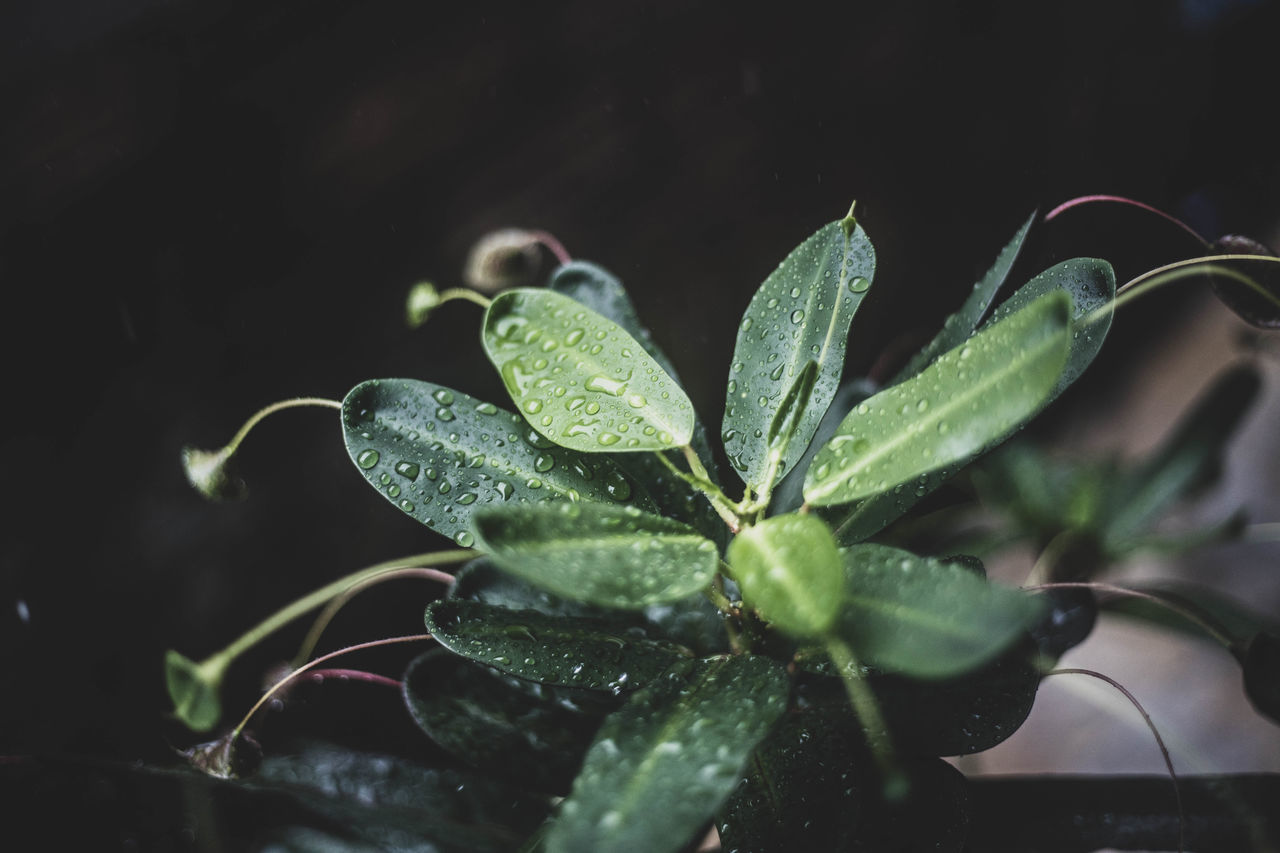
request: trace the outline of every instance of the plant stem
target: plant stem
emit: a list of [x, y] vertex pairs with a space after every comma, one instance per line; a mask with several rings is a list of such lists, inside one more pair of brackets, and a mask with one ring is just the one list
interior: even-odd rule
[[311, 670], [309, 675], [312, 680], [319, 682], [329, 678], [336, 679], [356, 681], [390, 687], [399, 688], [403, 686], [401, 681], [385, 676], [360, 670], [337, 668], [331, 669], [319, 669]]
[[1132, 279], [1117, 290], [1114, 299], [1096, 309], [1084, 318], [1083, 325], [1092, 325], [1122, 305], [1152, 290], [1170, 282], [1204, 273], [1218, 275], [1235, 280], [1252, 289], [1265, 299], [1280, 305], [1280, 301], [1250, 277], [1227, 267], [1219, 266], [1220, 261], [1255, 261], [1280, 263], [1280, 258], [1264, 255], [1242, 254], [1225, 254], [1181, 260], [1149, 271]]
[[1210, 242], [1206, 240], [1196, 231], [1188, 225], [1175, 217], [1159, 209], [1138, 201], [1121, 196], [1109, 195], [1090, 195], [1075, 198], [1063, 203], [1056, 207], [1044, 216], [1044, 221], [1049, 222], [1065, 211], [1087, 203], [1102, 202], [1115, 202], [1132, 206], [1156, 215], [1175, 225], [1190, 235], [1206, 248], [1212, 247]]
[[332, 582], [308, 594], [279, 610], [238, 638], [222, 650], [211, 655], [199, 664], [201, 668], [224, 670], [236, 657], [285, 625], [368, 579], [391, 570], [416, 567], [426, 563], [445, 565], [464, 561], [473, 557], [476, 553], [469, 549], [456, 549], [447, 551], [427, 553], [385, 562], [365, 568]]
[[867, 736], [868, 744], [879, 767], [884, 781], [884, 796], [891, 801], [901, 800], [908, 792], [909, 781], [897, 763], [888, 731], [875, 696], [864, 678], [860, 664], [847, 644], [836, 636], [829, 636], [826, 640], [827, 652], [840, 674], [853, 709], [862, 724]]
[[439, 297], [439, 303], [435, 306], [437, 308], [447, 302], [460, 299], [472, 302], [487, 310], [492, 300], [477, 292], [468, 288], [449, 288], [440, 292]]
[[[741, 519], [736, 513], [732, 505], [720, 489], [710, 480], [695, 453], [688, 444], [681, 448], [692, 467], [695, 460], [698, 464], [693, 475], [680, 470], [662, 451], [654, 451], [657, 458], [677, 477], [704, 494], [713, 508], [734, 534], [741, 529]], [[701, 478], [695, 474], [699, 469], [702, 473]]]
[[355, 596], [372, 586], [391, 580], [412, 577], [437, 581], [450, 586], [454, 581], [454, 576], [435, 569], [422, 567], [389, 568], [354, 583], [328, 603], [313, 624], [294, 658], [294, 667], [299, 666], [307, 661], [313, 653], [321, 635], [338, 611]]
[[356, 651], [393, 644], [423, 641], [433, 639], [431, 634], [422, 634], [388, 638], [358, 644], [326, 654], [295, 670], [268, 689], [253, 706], [228, 737], [228, 743], [234, 743], [257, 711], [273, 696], [288, 683], [303, 673], [316, 667], [325, 662], [339, 656]]
[[542, 230], [535, 230], [528, 233], [539, 243], [540, 243], [552, 253], [560, 264], [563, 265], [570, 263], [572, 259], [569, 253], [560, 241], [553, 235], [549, 232]]
[[230, 457], [254, 427], [265, 418], [274, 413], [285, 409], [297, 407], [323, 407], [341, 410], [342, 402], [325, 398], [313, 397], [300, 397], [283, 400], [267, 406], [251, 416], [227, 444], [221, 452], [225, 457]]
[[1101, 582], [1059, 582], [1022, 587], [1026, 590], [1032, 591], [1068, 588], [1081, 588], [1151, 601], [1184, 618], [1201, 628], [1212, 638], [1234, 654], [1237, 654], [1237, 646], [1228, 633], [1207, 617], [1177, 603], [1153, 593]]

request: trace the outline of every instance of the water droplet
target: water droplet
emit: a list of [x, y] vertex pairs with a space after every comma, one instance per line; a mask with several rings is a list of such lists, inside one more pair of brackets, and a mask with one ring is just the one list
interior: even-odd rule
[[776, 308], [778, 304], [778, 298], [769, 298], [766, 304], [768, 308]]
[[508, 500], [513, 493], [513, 486], [505, 481], [497, 481], [494, 486], [495, 490], [504, 501]]
[[451, 409], [445, 407], [441, 407], [437, 409], [435, 414], [437, 419], [441, 421], [449, 421], [453, 420], [455, 416]]
[[794, 324], [798, 324], [803, 321], [805, 314], [804, 310], [798, 309], [791, 313], [791, 322]]
[[536, 414], [541, 411], [543, 403], [537, 399], [530, 399], [525, 401], [523, 408], [526, 413], [531, 414]]
[[586, 390], [616, 396], [620, 396], [625, 390], [625, 382], [617, 381], [601, 375], [595, 375], [586, 380], [584, 386]]
[[790, 296], [793, 298], [799, 298], [801, 291], [799, 287], [793, 287], [790, 291]]
[[441, 495], [451, 493], [452, 487], [448, 480], [442, 480], [438, 487], [438, 491]]
[[920, 413], [924, 412], [928, 409], [929, 405], [929, 401], [926, 399], [920, 399], [916, 404], [916, 411]]
[[358, 466], [364, 469], [368, 469], [372, 468], [378, 463], [380, 456], [378, 451], [371, 449], [366, 449], [358, 455], [356, 461]]
[[945, 434], [949, 431], [949, 427], [945, 421], [940, 421], [937, 426], [937, 430], [939, 434]]
[[544, 473], [550, 470], [555, 465], [555, 459], [553, 455], [549, 454], [539, 454], [534, 461], [534, 467], [537, 472]]
[[577, 345], [583, 338], [585, 334], [585, 330], [581, 328], [574, 328], [566, 334], [565, 341], [566, 345], [571, 346]]
[[632, 491], [630, 484], [618, 471], [610, 471], [604, 478], [604, 484], [606, 492], [614, 501], [626, 501], [631, 497]]
[[859, 276], [852, 278], [849, 282], [849, 290], [855, 293], [863, 293], [867, 291], [871, 285], [871, 280]]
[[831, 467], [829, 463], [823, 463], [816, 468], [814, 472], [814, 477], [820, 480], [827, 477], [830, 473]]
[[745, 317], [742, 321], [741, 326], [742, 331], [747, 331], [753, 326], [753, 321], [751, 317]]
[[972, 353], [972, 348], [967, 345], [961, 348], [959, 355], [960, 359], [967, 359]]
[[477, 498], [476, 494], [468, 492], [461, 495], [457, 498], [457, 503], [461, 505], [469, 505], [475, 502]]
[[412, 481], [416, 479], [419, 474], [420, 469], [416, 463], [401, 461], [396, 464], [394, 469], [397, 474]]
[[408, 513], [412, 513], [415, 509], [415, 505], [411, 502], [407, 500], [400, 501], [399, 505], [402, 510]]
[[496, 414], [498, 410], [497, 407], [490, 403], [486, 402], [482, 402], [475, 407], [475, 411], [481, 414], [488, 415]]
[[641, 408], [647, 405], [647, 401], [646, 398], [638, 394], [632, 394], [627, 397], [627, 404], [633, 408]]
[[384, 472], [379, 477], [379, 482], [384, 486], [388, 485], [391, 481], [390, 475]]
[[543, 484], [541, 480], [536, 478], [531, 478], [526, 481], [526, 487], [532, 489], [536, 489], [541, 488]]
[[574, 397], [565, 403], [566, 410], [574, 411], [583, 406], [586, 401], [584, 397]]
[[768, 397], [763, 395], [758, 398], [758, 405], [765, 408], [768, 404]]
[[393, 484], [387, 487], [387, 493], [391, 498], [395, 498], [399, 496], [401, 492], [401, 488], [397, 485]]
[[589, 415], [595, 415], [600, 411], [600, 407], [598, 403], [593, 401], [587, 403], [584, 409], [584, 412]]
[[744, 368], [744, 362], [735, 362], [732, 366], [732, 372], [736, 373], [741, 372]]
[[785, 364], [779, 364], [770, 374], [770, 378], [774, 381], [781, 380], [785, 366]]
[[730, 380], [727, 385], [727, 394], [731, 395], [737, 392], [737, 384], [736, 380]]
[[448, 389], [441, 388], [433, 393], [432, 395], [437, 402], [443, 406], [450, 406], [454, 401], [454, 394]]
[[604, 446], [610, 446], [617, 443], [620, 439], [620, 436], [610, 432], [604, 431], [598, 435], [597, 439], [600, 444]]

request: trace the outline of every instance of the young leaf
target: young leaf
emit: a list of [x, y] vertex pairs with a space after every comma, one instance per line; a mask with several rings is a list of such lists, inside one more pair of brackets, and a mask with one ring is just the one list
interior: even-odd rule
[[526, 426], [516, 415], [439, 385], [410, 379], [387, 379], [364, 382], [349, 392], [343, 404], [342, 419], [347, 452], [370, 484], [397, 507], [434, 530], [469, 548], [474, 543], [469, 523], [474, 512], [486, 506], [569, 498], [653, 508], [652, 500], [611, 461], [560, 448]]
[[210, 672], [173, 649], [165, 654], [164, 667], [167, 690], [174, 707], [174, 715], [189, 728], [198, 732], [208, 731], [217, 724], [221, 714], [220, 696], [221, 672]]
[[854, 501], [885, 491], [945, 465], [966, 461], [1004, 438], [1038, 410], [1058, 382], [1066, 363], [1073, 331], [1070, 319], [1071, 297], [1060, 291], [1044, 296], [941, 357], [916, 376], [861, 403], [842, 422], [836, 436], [821, 449], [805, 476], [805, 500], [820, 506]]
[[760, 485], [765, 492], [769, 491], [782, 473], [791, 443], [796, 438], [800, 423], [810, 403], [814, 386], [818, 373], [817, 361], [808, 360], [783, 398], [766, 433], [768, 454], [765, 476]]
[[637, 692], [621, 710], [607, 718], [586, 756], [584, 766], [547, 839], [547, 853], [597, 853], [601, 851], [642, 851], [656, 853], [680, 850], [704, 824], [738, 781], [739, 771], [755, 744], [764, 738], [786, 708], [789, 686], [783, 665], [766, 657], [740, 655], [679, 663], [645, 690]]
[[1041, 616], [1043, 602], [1013, 588], [993, 584], [958, 565], [920, 557], [886, 546], [866, 544], [843, 549], [845, 584], [836, 631], [866, 664], [920, 678], [939, 678], [960, 674], [990, 659], [1019, 639]]
[[836, 392], [843, 367], [850, 324], [870, 285], [875, 271], [875, 251], [866, 233], [851, 215], [840, 221], [827, 224], [794, 250], [764, 282], [753, 297], [740, 324], [727, 389], [722, 434], [726, 454], [747, 484], [757, 491], [768, 489], [769, 443], [766, 434], [783, 401], [786, 390], [793, 386], [805, 363], [811, 359], [819, 364], [811, 398], [800, 414], [793, 437], [781, 461], [784, 470], [792, 467], [807, 445]]
[[562, 446], [585, 452], [661, 450], [686, 445], [691, 441], [694, 419], [693, 407], [682, 389], [633, 337], [615, 323], [566, 296], [544, 289], [516, 289], [505, 291], [493, 300], [486, 312], [481, 335], [485, 349], [521, 414], [538, 432]]
[[603, 715], [574, 712], [550, 696], [536, 697], [508, 686], [506, 680], [473, 663], [436, 648], [411, 662], [404, 676], [404, 697], [412, 718], [435, 743], [460, 760], [489, 776], [519, 787], [562, 795], [568, 792], [586, 750]]
[[906, 364], [886, 385], [894, 385], [917, 373], [940, 355], [962, 344], [973, 332], [1014, 265], [1036, 216], [1034, 211], [1002, 250], [993, 265], [979, 281], [974, 284], [972, 290], [960, 309], [946, 318], [943, 326], [931, 341]]
[[493, 507], [475, 515], [474, 521], [480, 547], [488, 551], [500, 568], [565, 598], [616, 608], [637, 609], [648, 605], [682, 599], [705, 588], [717, 570], [718, 554], [714, 544], [686, 525], [632, 508], [599, 504], [557, 503], [533, 506]]
[[565, 686], [619, 693], [641, 687], [689, 652], [670, 643], [654, 641], [610, 623], [586, 618], [548, 616], [532, 610], [513, 610], [456, 599], [431, 602], [426, 611], [426, 626], [439, 643], [454, 653], [528, 680], [551, 686]]
[[831, 627], [840, 609], [843, 578], [841, 555], [825, 524], [814, 516], [790, 514], [770, 518], [744, 530], [730, 542], [727, 557], [746, 603], [779, 629], [795, 637], [821, 636]]

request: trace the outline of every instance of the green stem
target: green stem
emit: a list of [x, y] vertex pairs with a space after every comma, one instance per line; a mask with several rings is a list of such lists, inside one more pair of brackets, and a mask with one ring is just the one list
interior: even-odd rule
[[449, 288], [439, 293], [440, 301], [436, 307], [447, 302], [460, 299], [472, 302], [487, 310], [492, 300], [477, 292], [468, 288]]
[[[680, 470], [662, 451], [655, 451], [655, 455], [670, 472], [706, 496], [713, 508], [734, 534], [741, 529], [741, 520], [734, 510], [733, 506], [722, 492], [706, 475], [706, 471], [699, 461], [693, 475]], [[682, 447], [687, 459], [697, 460], [696, 454], [688, 444]], [[696, 476], [697, 470], [701, 470], [703, 477]]]
[[390, 568], [367, 577], [353, 584], [330, 601], [316, 619], [295, 656], [293, 665], [297, 667], [305, 663], [314, 651], [320, 637], [339, 610], [354, 597], [370, 587], [387, 581], [410, 577], [436, 581], [449, 585], [454, 583], [454, 576], [431, 568], [417, 566], [410, 568]]
[[227, 738], [228, 742], [234, 744], [255, 713], [281, 689], [298, 676], [336, 657], [349, 653], [366, 649], [399, 643], [416, 642], [433, 639], [431, 634], [424, 634], [389, 638], [362, 643], [332, 652], [322, 656], [295, 670], [274, 684], [252, 707]]
[[289, 408], [300, 407], [323, 407], [341, 410], [342, 402], [325, 398], [311, 397], [301, 397], [283, 400], [272, 404], [262, 409], [249, 418], [223, 449], [222, 453], [227, 457], [233, 454], [252, 429], [262, 420], [273, 413]]
[[471, 559], [477, 553], [469, 549], [456, 549], [447, 551], [427, 553], [385, 562], [358, 571], [325, 585], [279, 610], [238, 638], [222, 650], [211, 655], [198, 665], [205, 672], [224, 671], [234, 659], [288, 623], [323, 605], [352, 587], [389, 570], [418, 567], [424, 564], [447, 565]]
[[1235, 280], [1252, 289], [1265, 299], [1280, 305], [1280, 301], [1249, 276], [1218, 264], [1223, 261], [1258, 261], [1280, 263], [1280, 258], [1264, 255], [1242, 254], [1225, 254], [1182, 260], [1151, 270], [1131, 280], [1117, 290], [1115, 299], [1096, 309], [1084, 318], [1083, 325], [1090, 325], [1102, 319], [1117, 308], [1167, 283], [1205, 273], [1218, 275]]
[[875, 696], [862, 673], [861, 665], [850, 648], [844, 641], [833, 635], [826, 639], [827, 652], [840, 674], [853, 709], [863, 726], [873, 755], [880, 769], [884, 782], [884, 796], [891, 801], [901, 800], [908, 793], [909, 781], [897, 763], [888, 731]]

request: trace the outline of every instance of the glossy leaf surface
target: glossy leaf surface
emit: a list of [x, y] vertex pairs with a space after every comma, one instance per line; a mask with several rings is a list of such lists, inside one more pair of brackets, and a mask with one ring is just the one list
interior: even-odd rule
[[822, 521], [810, 515], [789, 514], [770, 518], [743, 530], [730, 543], [727, 558], [746, 603], [780, 630], [797, 637], [817, 636], [827, 632], [839, 613], [844, 582], [841, 555], [830, 532]]
[[455, 653], [522, 678], [551, 686], [565, 686], [619, 693], [647, 683], [689, 652], [673, 644], [649, 639], [638, 629], [620, 630], [606, 622], [585, 618], [547, 616], [534, 610], [514, 610], [450, 598], [430, 604], [426, 612], [426, 627], [441, 645]]
[[408, 379], [386, 379], [364, 382], [350, 391], [343, 403], [342, 420], [347, 451], [356, 466], [374, 488], [400, 510], [467, 548], [475, 543], [469, 525], [473, 513], [488, 505], [518, 504], [563, 499], [582, 499], [652, 508], [651, 498], [611, 461], [560, 448], [532, 430], [516, 415], [457, 391], [431, 383]]
[[964, 343], [976, 328], [1001, 286], [1006, 280], [1025, 242], [1026, 237], [1036, 217], [1034, 211], [1001, 251], [992, 266], [973, 287], [961, 308], [946, 318], [943, 326], [931, 341], [904, 366], [887, 385], [893, 385], [917, 373], [940, 355]]
[[875, 252], [864, 230], [850, 217], [824, 226], [788, 255], [755, 293], [740, 324], [728, 381], [722, 437], [726, 453], [747, 484], [757, 491], [765, 488], [769, 464], [768, 431], [785, 396], [807, 361], [815, 360], [819, 366], [810, 401], [799, 418], [795, 434], [782, 461], [784, 469], [790, 469], [803, 452], [835, 394], [843, 367], [850, 324], [872, 281], [875, 270]]
[[[1250, 325], [1263, 330], [1280, 330], [1280, 263], [1263, 261], [1222, 261], [1217, 263], [1242, 276], [1247, 280], [1221, 274], [1210, 276], [1211, 287], [1216, 296], [1232, 311]], [[1214, 251], [1225, 254], [1243, 254], [1275, 257], [1276, 253], [1264, 244], [1245, 236], [1227, 235], [1214, 242]]]
[[[563, 795], [567, 793], [603, 715], [574, 711], [550, 695], [540, 696], [513, 689], [504, 679], [467, 660], [437, 649], [418, 658], [409, 665], [404, 677], [404, 696], [411, 715], [432, 741], [463, 762], [491, 776], [518, 787]], [[552, 694], [551, 688], [539, 688], [540, 693]]]
[[690, 443], [695, 418], [692, 405], [683, 390], [632, 336], [612, 321], [567, 296], [545, 289], [524, 288], [505, 291], [495, 298], [486, 312], [482, 332], [484, 347], [521, 414], [535, 430], [561, 446], [588, 453], [661, 450]]
[[634, 609], [688, 597], [707, 586], [715, 572], [719, 557], [715, 545], [684, 524], [627, 507], [600, 504], [561, 503], [511, 507], [493, 507], [475, 515], [477, 542], [501, 568], [564, 598], [611, 607]]
[[1072, 333], [1069, 296], [1059, 292], [1043, 297], [942, 356], [915, 377], [879, 393], [858, 405], [842, 422], [835, 437], [820, 450], [805, 477], [805, 500], [817, 505], [847, 503], [885, 491], [943, 466], [968, 460], [1008, 435], [1038, 410], [1058, 382], [1067, 360]]
[[993, 584], [962, 567], [885, 546], [866, 544], [843, 549], [845, 584], [837, 630], [864, 663], [890, 671], [921, 677], [936, 678], [960, 674], [994, 657], [1020, 637], [1041, 616], [1043, 603], [1016, 589]]
[[813, 390], [818, 374], [818, 362], [811, 360], [806, 362], [782, 400], [766, 433], [768, 452], [765, 477], [759, 485], [764, 489], [769, 490], [779, 478], [788, 458], [797, 456], [789, 452], [791, 444], [800, 438], [799, 429], [811, 402]]
[[772, 659], [747, 655], [678, 663], [649, 687], [636, 693], [621, 710], [607, 718], [586, 756], [584, 766], [547, 839], [548, 853], [597, 853], [601, 851], [677, 851], [687, 844], [737, 783], [741, 769], [754, 745], [764, 738], [786, 708], [789, 688], [784, 666]]

